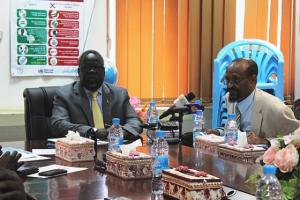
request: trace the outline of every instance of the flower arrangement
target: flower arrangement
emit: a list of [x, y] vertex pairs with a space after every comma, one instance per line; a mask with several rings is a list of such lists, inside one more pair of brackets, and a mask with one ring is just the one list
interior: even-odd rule
[[137, 115], [144, 124], [146, 120], [146, 118], [147, 108], [148, 104], [145, 104], [142, 108], [141, 106], [141, 102], [139, 98], [137, 97], [130, 97], [129, 101], [131, 105], [134, 109]]
[[[299, 160], [300, 148], [300, 128], [298, 128], [293, 134], [285, 138], [277, 138], [271, 142], [271, 146], [266, 150], [262, 158], [261, 163], [262, 165], [266, 164], [270, 164], [274, 165], [278, 168], [276, 173], [276, 177], [277, 177], [280, 183], [282, 188], [283, 200], [300, 199], [300, 164]], [[254, 183], [261, 177], [257, 174], [262, 174], [259, 172], [251, 176], [247, 181]]]

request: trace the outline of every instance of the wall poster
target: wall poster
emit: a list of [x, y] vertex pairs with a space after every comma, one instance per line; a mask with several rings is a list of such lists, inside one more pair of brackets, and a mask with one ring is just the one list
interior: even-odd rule
[[84, 19], [83, 12], [83, 6], [84, 0], [36, 0], [11, 0], [10, 15], [11, 25], [10, 29], [11, 43], [11, 76], [73, 76], [77, 75], [78, 59], [82, 49], [83, 41], [83, 23]]

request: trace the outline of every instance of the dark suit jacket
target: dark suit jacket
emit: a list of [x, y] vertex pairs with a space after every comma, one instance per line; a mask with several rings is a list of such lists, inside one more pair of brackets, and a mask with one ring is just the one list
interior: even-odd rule
[[[82, 135], [83, 135], [94, 126], [91, 108], [87, 95], [83, 88], [77, 80], [71, 84], [66, 85], [57, 90], [54, 98], [51, 122], [53, 133], [56, 136], [65, 136], [68, 130], [78, 131]], [[102, 108], [105, 128], [108, 128], [112, 123], [112, 118], [120, 118], [120, 124], [123, 125], [123, 129], [137, 137], [142, 130], [140, 127], [141, 123], [134, 110], [130, 104], [127, 90], [110, 84], [103, 83], [102, 88]]]

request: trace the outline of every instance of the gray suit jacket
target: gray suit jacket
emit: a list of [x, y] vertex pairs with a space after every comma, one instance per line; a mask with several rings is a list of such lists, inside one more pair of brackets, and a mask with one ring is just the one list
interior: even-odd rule
[[[83, 135], [94, 126], [93, 118], [89, 100], [85, 91], [80, 85], [79, 80], [70, 84], [66, 85], [57, 90], [54, 98], [51, 122], [53, 133], [57, 137], [66, 135], [68, 130], [77, 131]], [[109, 84], [103, 83], [102, 88], [102, 109], [105, 127], [108, 128], [112, 123], [112, 118], [120, 118], [120, 124], [123, 125], [123, 129], [137, 137], [142, 130], [140, 127], [141, 123], [134, 110], [130, 104], [127, 90], [119, 87], [114, 86]]]
[[[254, 103], [252, 113], [251, 129], [259, 136], [263, 138], [270, 138], [275, 137], [279, 134], [284, 135], [288, 134], [299, 128], [300, 122], [295, 117], [293, 111], [278, 98], [257, 88], [254, 95]], [[230, 103], [228, 100], [228, 94], [227, 92], [225, 99], [227, 107], [228, 113], [234, 113], [234, 103]]]

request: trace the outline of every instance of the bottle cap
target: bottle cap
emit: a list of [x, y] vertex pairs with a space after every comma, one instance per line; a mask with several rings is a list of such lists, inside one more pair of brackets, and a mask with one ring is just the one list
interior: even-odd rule
[[274, 165], [264, 165], [263, 169], [263, 173], [266, 174], [275, 174], [277, 169]]
[[120, 119], [118, 118], [113, 118], [112, 120], [112, 124], [115, 125], [120, 124]]
[[232, 113], [228, 113], [227, 118], [230, 119], [235, 119], [236, 118], [236, 114]]
[[203, 111], [201, 110], [196, 110], [196, 115], [202, 115], [203, 113]]
[[156, 133], [156, 137], [160, 137], [161, 138], [165, 137], [165, 131], [157, 130]]
[[196, 99], [194, 103], [200, 105], [202, 104], [202, 101], [199, 99], [197, 99], [197, 101]]
[[154, 106], [156, 104], [155, 101], [151, 101], [150, 104], [150, 106]]

